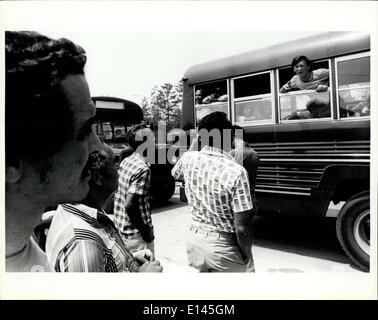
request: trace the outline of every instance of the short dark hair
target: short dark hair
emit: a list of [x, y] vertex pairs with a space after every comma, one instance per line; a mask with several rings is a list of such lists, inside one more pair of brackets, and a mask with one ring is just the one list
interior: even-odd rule
[[306, 62], [306, 63], [309, 68], [310, 71], [312, 66], [311, 60], [309, 60], [306, 56], [302, 55], [301, 55], [299, 56], [294, 57], [292, 61], [291, 66], [293, 69], [301, 60], [302, 62], [302, 60]]
[[199, 121], [198, 128], [199, 130], [204, 129], [208, 130], [206, 131], [210, 131], [213, 129], [223, 130], [224, 129], [232, 129], [232, 125], [230, 121], [227, 118], [227, 117], [226, 113], [218, 111], [209, 114], [204, 117]]
[[140, 141], [135, 139], [136, 135], [139, 130], [149, 128], [144, 124], [138, 124], [133, 126], [132, 126], [127, 133], [126, 138], [127, 138], [127, 142], [134, 150], [134, 151], [145, 141]]
[[51, 39], [36, 32], [27, 31], [21, 32], [6, 31], [5, 36], [5, 56], [6, 72], [5, 85], [6, 89], [5, 96], [5, 134], [6, 164], [10, 165], [20, 157], [24, 157], [32, 161], [38, 161], [46, 159], [60, 151], [64, 145], [73, 135], [73, 122], [74, 116], [71, 108], [67, 104], [67, 100], [60, 83], [69, 75], [84, 74], [84, 66], [86, 62], [86, 56], [84, 50], [69, 40], [64, 38], [57, 40]]
[[[217, 142], [210, 136], [208, 142], [209, 146], [216, 147], [223, 149], [228, 145], [225, 143], [223, 134], [224, 134], [223, 130], [229, 129], [231, 134], [232, 135], [232, 131], [233, 127], [231, 122], [227, 119], [227, 115], [223, 112], [217, 111], [209, 114], [204, 117], [200, 121], [198, 125], [198, 130], [206, 130], [210, 133], [211, 130], [215, 129], [219, 130], [221, 135], [220, 138], [221, 138], [220, 145], [217, 145]], [[206, 143], [201, 139], [202, 148]], [[232, 136], [228, 137], [232, 140]], [[230, 145], [231, 147], [231, 140]], [[201, 137], [201, 131], [200, 134]]]
[[238, 125], [233, 125], [232, 129], [233, 137], [235, 137], [236, 130], [241, 130], [242, 132], [242, 133], [243, 137], [242, 135], [243, 141], [247, 142], [246, 141], [246, 137], [244, 128]]

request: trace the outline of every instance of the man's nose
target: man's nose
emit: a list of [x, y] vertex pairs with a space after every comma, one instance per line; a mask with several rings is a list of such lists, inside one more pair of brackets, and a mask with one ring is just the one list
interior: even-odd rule
[[95, 152], [99, 152], [102, 148], [102, 144], [99, 138], [96, 133], [93, 132], [91, 135], [89, 143], [89, 153]]

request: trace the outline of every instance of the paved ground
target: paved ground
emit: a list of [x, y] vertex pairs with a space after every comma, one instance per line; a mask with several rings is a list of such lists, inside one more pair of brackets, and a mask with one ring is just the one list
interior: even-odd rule
[[[335, 220], [331, 218], [326, 218], [320, 221], [308, 221], [299, 219], [255, 217], [253, 222], [254, 238], [253, 250], [256, 272], [271, 273], [299, 273], [322, 272], [336, 272], [359, 273], [361, 272], [354, 268], [342, 250], [336, 237], [335, 228]], [[177, 192], [174, 196], [165, 206], [154, 208], [152, 218], [156, 234], [155, 247], [157, 259], [161, 261], [164, 267], [164, 272], [198, 272], [187, 265], [186, 244], [190, 220], [190, 214], [186, 203], [181, 203]]]

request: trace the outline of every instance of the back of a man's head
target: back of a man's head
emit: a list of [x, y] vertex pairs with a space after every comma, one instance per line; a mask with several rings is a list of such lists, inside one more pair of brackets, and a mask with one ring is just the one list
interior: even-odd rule
[[[223, 112], [217, 111], [209, 114], [200, 120], [198, 127], [199, 132], [202, 146], [207, 145], [216, 147], [222, 149], [228, 149], [227, 146], [231, 147], [232, 133], [232, 123], [227, 119], [227, 115]], [[204, 137], [207, 133], [209, 135], [205, 140]]]
[[139, 146], [144, 143], [145, 140], [144, 137], [148, 137], [153, 134], [151, 130], [144, 124], [137, 124], [139, 125], [135, 125], [130, 128], [127, 134], [127, 143], [132, 147], [135, 152]]
[[21, 157], [34, 161], [43, 160], [59, 152], [67, 141], [72, 137], [73, 133], [72, 129], [74, 116], [72, 111], [67, 104], [66, 98], [62, 90], [61, 83], [68, 75], [83, 74], [86, 61], [85, 50], [66, 39], [54, 40], [35, 32], [5, 32], [6, 73], [5, 84], [6, 88], [5, 117], [5, 129], [6, 161], [7, 165], [11, 165]]
[[[91, 176], [89, 183], [90, 190], [87, 199], [83, 201], [85, 204], [89, 200], [93, 202], [95, 200], [105, 200], [115, 191], [118, 186], [118, 171], [115, 163], [115, 159], [114, 154], [111, 148], [107, 145], [103, 144], [101, 150], [98, 152], [91, 154], [89, 160], [91, 164], [90, 168]], [[100, 197], [102, 199], [93, 199]], [[92, 205], [92, 203], [87, 203]]]

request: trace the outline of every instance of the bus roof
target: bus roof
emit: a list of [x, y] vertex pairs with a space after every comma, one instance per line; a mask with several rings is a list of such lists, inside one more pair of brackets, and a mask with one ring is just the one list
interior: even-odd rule
[[92, 97], [92, 99], [96, 105], [96, 101], [116, 102], [120, 102], [124, 105], [122, 109], [114, 108], [96, 108], [96, 119], [99, 119], [103, 121], [107, 121], [120, 122], [130, 124], [136, 124], [140, 123], [143, 119], [143, 111], [139, 105], [131, 101], [124, 99], [115, 97], [101, 96]]
[[227, 57], [195, 65], [189, 68], [186, 72], [183, 81], [187, 80], [189, 85], [236, 76], [290, 65], [293, 58], [299, 55], [305, 55], [311, 60], [318, 60], [350, 53], [360, 52], [370, 49], [370, 34], [359, 32], [328, 32], [294, 40]]

